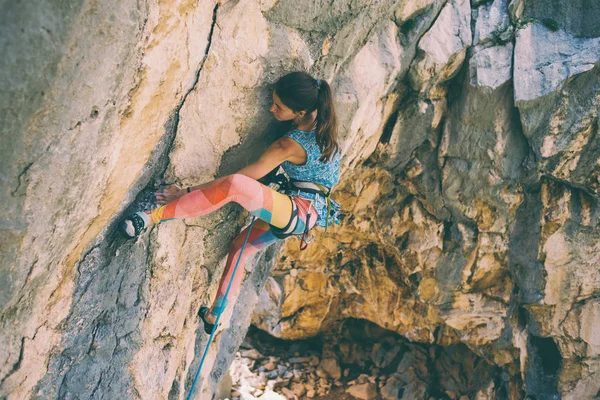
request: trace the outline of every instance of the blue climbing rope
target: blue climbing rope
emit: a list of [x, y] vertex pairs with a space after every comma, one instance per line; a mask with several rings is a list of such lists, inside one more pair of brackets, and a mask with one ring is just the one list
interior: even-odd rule
[[224, 310], [225, 310], [227, 302], [229, 292], [243, 253], [249, 238], [249, 236], [256, 218], [255, 215], [252, 220], [247, 233], [237, 261], [230, 279], [223, 301], [223, 305], [221, 309], [218, 313], [214, 325], [214, 327], [206, 345], [205, 350], [202, 357], [195, 376], [194, 380], [187, 398], [187, 400], [191, 400], [193, 393], [201, 372], [202, 367], [208, 352], [209, 347], [217, 330], [221, 315]]

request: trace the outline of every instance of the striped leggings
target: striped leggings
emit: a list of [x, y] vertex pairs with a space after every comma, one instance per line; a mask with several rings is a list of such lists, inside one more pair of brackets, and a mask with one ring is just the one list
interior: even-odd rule
[[[301, 233], [305, 230], [306, 217], [310, 208], [310, 215], [309, 228], [313, 227], [316, 222], [317, 214], [309, 200], [295, 196], [291, 197], [276, 191], [247, 176], [240, 174], [233, 174], [215, 180], [175, 200], [152, 211], [151, 218], [156, 223], [170, 219], [196, 217], [208, 214], [231, 202], [236, 202], [260, 220], [254, 224], [234, 278], [229, 294], [233, 296], [238, 292], [243, 276], [244, 269], [243, 264], [246, 258], [278, 240], [271, 230], [271, 225], [282, 229], [287, 225], [291, 217], [292, 209], [291, 201], [295, 202], [298, 208], [298, 223], [293, 233]], [[226, 304], [225, 294], [247, 233], [247, 227], [234, 240], [229, 251], [224, 272], [221, 278], [216, 298], [211, 313], [215, 316], [222, 311]]]

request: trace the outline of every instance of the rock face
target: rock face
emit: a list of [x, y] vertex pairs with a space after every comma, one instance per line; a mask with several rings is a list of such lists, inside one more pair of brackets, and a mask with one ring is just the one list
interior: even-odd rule
[[[248, 264], [242, 291], [230, 304], [201, 375], [197, 398], [211, 398], [251, 322], [281, 338], [313, 336], [347, 317], [367, 319], [412, 341], [446, 346], [462, 344], [505, 372], [478, 392], [485, 396], [591, 399], [600, 391], [600, 379], [599, 164], [600, 43], [598, 2], [583, 0], [573, 2], [521, 0], [470, 1], [465, 0], [250, 1], [80, 1], [35, 6], [4, 2], [0, 16], [0, 97], [2, 185], [0, 296], [0, 398], [185, 398], [207, 339], [195, 313], [214, 297], [229, 242], [247, 220], [236, 206], [227, 206], [209, 217], [163, 223], [132, 243], [115, 236], [114, 227], [124, 213], [146, 206], [160, 181], [198, 184], [237, 170], [255, 159], [282, 127], [269, 123], [270, 84], [287, 71], [302, 69], [331, 82], [336, 93], [345, 176], [335, 194], [349, 214], [343, 224], [317, 236], [320, 243], [301, 254], [292, 238], [280, 254], [276, 245]], [[391, 392], [406, 384], [417, 394], [419, 382], [402, 379]]]
[[[511, 2], [512, 16], [506, 0], [473, 4], [466, 26], [473, 38], [460, 41], [461, 17], [442, 29], [444, 10], [419, 43], [406, 80], [394, 90], [397, 97], [377, 148], [366, 161], [347, 170], [336, 194], [349, 215], [341, 225], [317, 237], [319, 244], [302, 253], [291, 240], [284, 248], [282, 259], [261, 296], [252, 321], [280, 338], [300, 339], [324, 332], [346, 318], [364, 318], [414, 341], [439, 344], [464, 343], [477, 354], [505, 369], [505, 380], [490, 383], [496, 398], [522, 398], [530, 394], [542, 398], [595, 398], [600, 388], [596, 344], [598, 317], [594, 315], [600, 290], [598, 263], [598, 172], [600, 156], [597, 137], [600, 90], [598, 33], [591, 27], [584, 33], [559, 22], [556, 30], [548, 18], [538, 19], [533, 2]], [[466, 56], [459, 62], [447, 54], [460, 54], [459, 41], [466, 46]], [[429, 42], [447, 43], [438, 51]], [[462, 6], [448, 1], [443, 10]]]

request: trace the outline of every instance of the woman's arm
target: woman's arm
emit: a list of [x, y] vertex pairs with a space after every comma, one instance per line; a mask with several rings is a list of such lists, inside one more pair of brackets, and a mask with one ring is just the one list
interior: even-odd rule
[[277, 140], [267, 148], [257, 161], [241, 169], [238, 173], [248, 176], [256, 180], [261, 178], [285, 161], [289, 161], [295, 164], [302, 164], [306, 162], [306, 152], [302, 146], [291, 138], [282, 138]]
[[[241, 169], [238, 173], [243, 174], [257, 180], [261, 178], [285, 161], [289, 161], [295, 164], [304, 164], [306, 161], [306, 152], [302, 146], [291, 138], [280, 138], [272, 144], [266, 150], [257, 161]], [[166, 204], [186, 194], [187, 190], [176, 185], [172, 185], [164, 189], [157, 191], [155, 195], [158, 205]], [[208, 184], [197, 185], [188, 189], [191, 191], [201, 188]]]

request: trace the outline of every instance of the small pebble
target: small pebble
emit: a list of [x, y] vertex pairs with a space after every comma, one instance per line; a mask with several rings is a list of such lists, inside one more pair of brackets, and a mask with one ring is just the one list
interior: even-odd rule
[[275, 369], [276, 367], [275, 363], [271, 361], [270, 361], [264, 365], [264, 367], [267, 371], [271, 371]]
[[328, 375], [325, 371], [320, 368], [317, 368], [316, 373], [320, 378], [327, 378], [328, 376]]
[[367, 382], [369, 379], [370, 378], [369, 375], [365, 374], [360, 374], [357, 380], [359, 384], [363, 384]]
[[288, 380], [291, 379], [295, 378], [294, 374], [290, 371], [286, 371], [283, 376], [283, 378]]
[[285, 387], [283, 387], [282, 386], [281, 391], [288, 399], [288, 400], [292, 399], [296, 399], [297, 397], [294, 392], [293, 392], [289, 389]]

